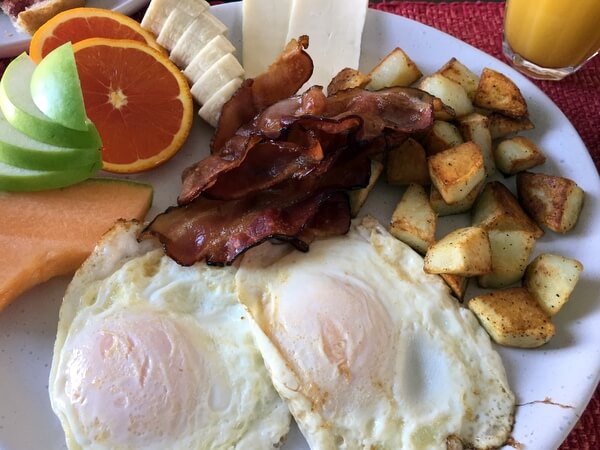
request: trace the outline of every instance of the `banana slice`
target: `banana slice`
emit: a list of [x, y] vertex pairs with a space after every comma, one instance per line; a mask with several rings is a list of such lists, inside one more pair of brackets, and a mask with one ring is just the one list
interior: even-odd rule
[[210, 97], [206, 103], [201, 107], [198, 113], [200, 117], [213, 127], [216, 127], [224, 104], [230, 99], [240, 86], [242, 83], [242, 78], [234, 78], [222, 87]]
[[174, 9], [170, 13], [158, 35], [157, 40], [158, 43], [170, 51], [173, 49], [187, 28], [194, 22], [196, 18], [178, 9]]
[[180, 67], [187, 67], [195, 56], [216, 36], [226, 32], [227, 28], [223, 23], [208, 11], [204, 11], [190, 24], [178, 40], [172, 50], [170, 57], [173, 62]]
[[170, 13], [174, 10], [179, 10], [193, 17], [196, 17], [209, 8], [209, 4], [203, 0], [152, 0], [149, 5], [145, 14], [141, 22], [141, 26], [158, 36], [164, 25]]
[[244, 75], [244, 70], [233, 54], [229, 53], [221, 58], [208, 69], [193, 85], [191, 89], [192, 97], [202, 104], [205, 104], [215, 92], [235, 78], [240, 78]]
[[193, 85], [210, 67], [225, 55], [235, 52], [235, 48], [228, 39], [221, 35], [217, 35], [199, 52], [194, 57], [184, 70], [184, 74]]

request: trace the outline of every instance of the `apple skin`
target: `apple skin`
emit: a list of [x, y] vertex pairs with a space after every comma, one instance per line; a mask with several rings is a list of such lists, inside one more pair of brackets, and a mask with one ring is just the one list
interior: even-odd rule
[[27, 54], [23, 53], [9, 64], [0, 82], [0, 108], [8, 121], [13, 127], [34, 139], [49, 144], [63, 147], [78, 148], [100, 148], [102, 144], [100, 137], [93, 123], [87, 119], [87, 131], [81, 131], [68, 128], [52, 120], [43, 114], [35, 104], [31, 96], [30, 86], [31, 78], [36, 67], [35, 63], [31, 60]]
[[102, 163], [95, 163], [80, 167], [76, 169], [63, 171], [42, 171], [19, 168], [0, 162], [0, 191], [35, 191], [46, 190], [64, 187], [81, 182], [95, 175], [101, 167]]
[[49, 118], [65, 127], [85, 132], [87, 128], [87, 119], [81, 87], [71, 42], [67, 42], [52, 51], [42, 59], [33, 72], [30, 85], [31, 96], [36, 106]]
[[101, 158], [101, 153], [99, 149], [82, 149], [59, 147], [39, 142], [22, 133], [10, 125], [0, 110], [0, 161], [18, 167], [37, 170], [68, 170], [98, 162]]

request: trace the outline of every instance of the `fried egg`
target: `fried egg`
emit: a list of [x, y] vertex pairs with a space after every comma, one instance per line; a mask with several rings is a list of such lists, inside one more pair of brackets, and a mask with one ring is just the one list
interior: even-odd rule
[[353, 225], [349, 235], [313, 242], [308, 253], [284, 251], [282, 246], [260, 246], [246, 254], [236, 276], [237, 295], [250, 313], [255, 338], [276, 388], [289, 407], [312, 450], [345, 449], [445, 449], [458, 443], [481, 449], [498, 446], [506, 441], [512, 428], [515, 403], [500, 357], [492, 347], [488, 336], [468, 309], [460, 307], [440, 277], [424, 273], [422, 257], [393, 237], [372, 217]]
[[188, 267], [180, 267], [152, 242], [136, 242], [139, 225], [120, 222], [105, 238], [75, 275], [66, 292], [61, 309], [49, 383], [51, 406], [61, 421], [69, 449], [267, 449], [276, 447], [287, 434], [291, 418], [288, 410], [273, 387], [252, 337], [245, 311], [237, 301], [235, 290], [234, 268], [212, 268], [203, 263]]

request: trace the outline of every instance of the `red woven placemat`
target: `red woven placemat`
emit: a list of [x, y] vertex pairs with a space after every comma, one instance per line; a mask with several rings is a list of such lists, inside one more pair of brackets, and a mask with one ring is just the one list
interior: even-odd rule
[[[400, 15], [434, 27], [458, 38], [500, 59], [505, 60], [501, 52], [502, 26], [504, 3], [440, 3], [391, 1], [371, 5], [372, 8]], [[534, 81], [557, 105], [561, 109], [578, 131], [587, 147], [598, 170], [600, 171], [600, 86], [600, 57], [596, 57], [577, 73], [559, 82]], [[575, 427], [566, 440], [561, 446], [559, 450], [600, 450], [600, 389], [597, 389], [587, 408]], [[0, 60], [0, 76], [3, 72], [9, 60]], [[138, 12], [137, 19], [141, 17]]]

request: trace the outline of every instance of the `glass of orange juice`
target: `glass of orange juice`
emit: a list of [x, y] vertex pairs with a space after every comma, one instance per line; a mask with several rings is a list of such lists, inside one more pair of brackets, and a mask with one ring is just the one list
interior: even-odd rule
[[576, 71], [587, 61], [597, 54], [600, 48], [600, 0], [507, 0], [505, 12], [503, 46], [504, 53], [516, 68], [532, 78], [558, 80]]

